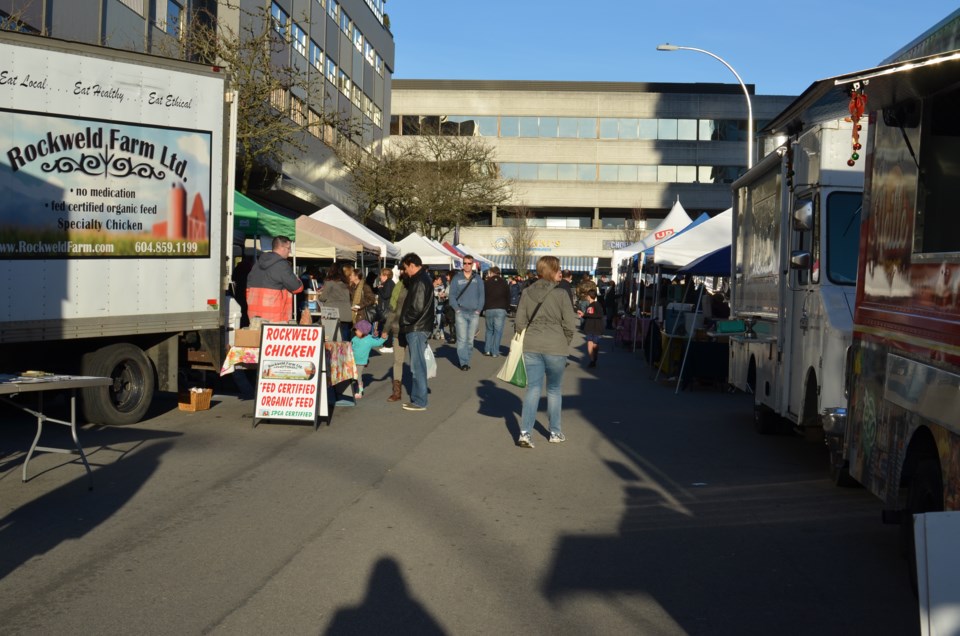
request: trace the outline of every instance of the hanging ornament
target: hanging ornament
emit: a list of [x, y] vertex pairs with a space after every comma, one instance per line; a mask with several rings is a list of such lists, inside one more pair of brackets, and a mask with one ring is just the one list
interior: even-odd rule
[[850, 93], [850, 99], [849, 108], [850, 116], [844, 120], [852, 122], [852, 151], [851, 158], [847, 161], [847, 165], [853, 167], [860, 156], [858, 151], [863, 147], [860, 143], [859, 134], [863, 127], [859, 123], [865, 111], [867, 100], [867, 96], [864, 91], [866, 85], [869, 80], [865, 80], [862, 85], [858, 82], [854, 83]]

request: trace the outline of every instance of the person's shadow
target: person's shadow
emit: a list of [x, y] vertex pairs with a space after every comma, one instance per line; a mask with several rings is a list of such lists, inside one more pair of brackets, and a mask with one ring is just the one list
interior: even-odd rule
[[361, 605], [337, 610], [325, 633], [329, 636], [386, 634], [442, 635], [446, 633], [421, 604], [410, 595], [398, 564], [394, 559], [383, 557], [376, 562], [370, 577], [366, 595]]
[[512, 439], [516, 439], [520, 432], [520, 423], [519, 416], [522, 411], [522, 399], [515, 395], [502, 384], [498, 385], [494, 380], [486, 379], [480, 381], [477, 391], [479, 402], [478, 414], [504, 420], [505, 426]]

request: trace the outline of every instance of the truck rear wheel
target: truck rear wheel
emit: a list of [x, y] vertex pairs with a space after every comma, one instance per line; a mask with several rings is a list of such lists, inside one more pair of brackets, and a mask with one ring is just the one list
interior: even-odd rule
[[114, 381], [111, 386], [82, 389], [83, 411], [88, 421], [109, 425], [123, 425], [135, 423], [142, 419], [152, 400], [155, 386], [152, 364], [144, 352], [136, 346], [125, 343], [117, 343], [84, 355], [82, 365], [84, 375], [109, 377]]

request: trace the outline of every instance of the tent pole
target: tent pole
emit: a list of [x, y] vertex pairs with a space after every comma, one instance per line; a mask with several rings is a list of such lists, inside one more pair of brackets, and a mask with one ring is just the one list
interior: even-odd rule
[[[689, 335], [681, 367], [676, 386], [675, 395], [679, 393], [680, 386], [681, 384], [686, 362], [692, 342], [695, 329], [691, 329]], [[701, 305], [704, 286], [701, 283], [701, 286], [694, 312], [694, 327], [696, 323], [696, 314], [699, 312]]]

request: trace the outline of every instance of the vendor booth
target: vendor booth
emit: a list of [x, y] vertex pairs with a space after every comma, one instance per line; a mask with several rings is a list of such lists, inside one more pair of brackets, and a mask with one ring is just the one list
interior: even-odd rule
[[336, 206], [332, 204], [311, 214], [310, 218], [327, 224], [343, 230], [360, 239], [379, 248], [380, 258], [385, 259], [399, 259], [402, 253], [396, 245], [368, 228]]
[[380, 255], [380, 247], [338, 228], [306, 216], [300, 216], [296, 221], [297, 240], [295, 247], [295, 255], [300, 258], [317, 258], [355, 261], [359, 252], [363, 252], [376, 256]]
[[424, 264], [437, 268], [450, 269], [461, 267], [461, 259], [447, 251], [436, 246], [433, 242], [417, 233], [414, 232], [395, 244], [404, 254], [412, 252], [418, 254]]
[[280, 214], [272, 211], [250, 199], [244, 195], [234, 191], [234, 232], [248, 238], [286, 236], [295, 240], [296, 232], [295, 221]]

